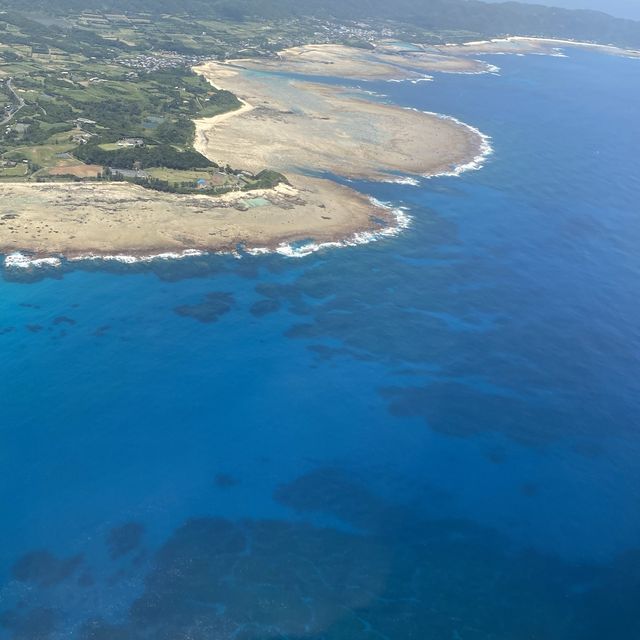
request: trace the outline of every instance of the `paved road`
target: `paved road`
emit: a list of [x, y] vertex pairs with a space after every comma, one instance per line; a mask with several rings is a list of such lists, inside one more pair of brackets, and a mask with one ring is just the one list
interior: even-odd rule
[[16, 100], [18, 104], [17, 108], [13, 111], [6, 117], [0, 121], [0, 126], [4, 125], [11, 121], [16, 114], [25, 106], [25, 102], [16, 92], [14, 88], [12, 83], [13, 79], [9, 78], [6, 82], [6, 86], [12, 94]]

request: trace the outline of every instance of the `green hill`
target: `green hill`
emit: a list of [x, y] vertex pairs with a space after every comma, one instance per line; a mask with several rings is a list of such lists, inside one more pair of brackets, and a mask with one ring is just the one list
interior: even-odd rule
[[[52, 3], [47, 0], [35, 0], [28, 5], [30, 13], [56, 14], [62, 16], [90, 11], [126, 14], [141, 12], [156, 14], [188, 15], [192, 19], [221, 18], [238, 21], [254, 18], [315, 17], [349, 20], [378, 19], [416, 25], [436, 32], [465, 31], [486, 36], [513, 34], [568, 38], [605, 43], [613, 43], [627, 47], [640, 47], [640, 22], [616, 18], [600, 12], [562, 9], [544, 6], [511, 2], [489, 4], [478, 0], [397, 0], [391, 3], [386, 0], [273, 0], [185, 0], [179, 3], [172, 0], [62, 0]], [[92, 37], [86, 32], [73, 35], [98, 49], [107, 44], [98, 37]], [[0, 1], [0, 7], [16, 11], [24, 10], [24, 4], [16, 0]], [[42, 25], [40, 36], [47, 41], [52, 33], [60, 33], [60, 27]]]

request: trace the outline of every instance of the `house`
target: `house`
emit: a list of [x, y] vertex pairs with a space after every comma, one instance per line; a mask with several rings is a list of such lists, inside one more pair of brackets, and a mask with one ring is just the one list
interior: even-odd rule
[[142, 170], [135, 170], [113, 167], [108, 167], [112, 175], [119, 175], [125, 178], [149, 178], [149, 174]]
[[145, 144], [143, 139], [139, 138], [124, 138], [117, 141], [117, 146], [126, 147], [141, 147]]
[[84, 118], [76, 118], [74, 121], [75, 126], [78, 128], [82, 128], [82, 125], [95, 125], [96, 121]]
[[78, 144], [86, 144], [92, 136], [94, 138], [94, 134], [89, 133], [85, 132], [80, 132], [72, 136], [72, 142]]

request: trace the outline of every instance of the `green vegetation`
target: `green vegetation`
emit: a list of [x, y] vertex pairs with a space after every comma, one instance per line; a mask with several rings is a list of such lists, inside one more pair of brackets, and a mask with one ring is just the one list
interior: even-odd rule
[[148, 172], [138, 172], [134, 175], [125, 176], [120, 172], [114, 172], [108, 169], [103, 172], [101, 179], [109, 181], [125, 181], [158, 191], [182, 194], [218, 195], [231, 191], [250, 191], [258, 189], [270, 189], [281, 183], [289, 184], [285, 176], [272, 170], [264, 170], [254, 176], [240, 172], [225, 170], [218, 171], [194, 170], [175, 170], [155, 168]]
[[[215, 89], [205, 79], [191, 71], [189, 61], [167, 54], [154, 57], [150, 63], [122, 56], [135, 47], [110, 36], [96, 34], [72, 24], [70, 30], [41, 24], [16, 12], [0, 13], [0, 102], [5, 108], [5, 123], [0, 129], [0, 179], [39, 180], [81, 179], [90, 177], [76, 167], [83, 163], [127, 170], [163, 167], [177, 171], [217, 166], [193, 149], [194, 118], [213, 116], [239, 107], [241, 103], [231, 92]], [[121, 141], [127, 139], [140, 140], [139, 147]], [[75, 166], [76, 170], [65, 173], [66, 166]]]
[[195, 126], [192, 120], [184, 116], [180, 116], [174, 119], [161, 121], [158, 125], [154, 133], [154, 138], [161, 143], [170, 145], [189, 146], [195, 135]]
[[255, 175], [254, 180], [243, 187], [243, 190], [258, 189], [269, 189], [281, 183], [289, 184], [289, 183], [284, 175], [278, 172], [271, 170], [264, 170]]
[[203, 155], [193, 150], [179, 151], [168, 145], [160, 145], [149, 147], [125, 148], [113, 150], [104, 150], [100, 146], [87, 144], [77, 147], [74, 151], [74, 156], [88, 164], [94, 164], [131, 170], [152, 167], [162, 167], [185, 170], [208, 167], [217, 166]]
[[0, 167], [0, 179], [13, 179], [17, 178], [24, 177], [28, 175], [29, 169], [29, 165], [21, 162], [14, 165]]
[[[201, 77], [184, 68], [150, 72], [139, 77], [116, 65], [94, 65], [89, 63], [77, 69], [69, 63], [66, 70], [53, 70], [47, 66], [31, 71], [27, 77], [15, 75], [15, 86], [27, 103], [18, 121], [29, 126], [26, 131], [19, 134], [12, 130], [0, 136], [0, 143], [18, 139], [35, 144], [43, 143], [52, 134], [77, 128], [104, 141], [114, 141], [122, 137], [142, 137], [154, 142], [189, 146], [193, 137], [192, 118], [212, 115], [239, 107], [239, 101], [227, 91], [217, 91]], [[10, 65], [5, 65], [9, 74], [13, 70]], [[75, 122], [80, 117], [84, 122]]]
[[[640, 47], [640, 24], [592, 12], [562, 10], [515, 3], [486, 4], [475, 0], [399, 0], [392, 4], [379, 0], [269, 0], [185, 0], [178, 6], [171, 0], [33, 0], [27, 7], [17, 0], [0, 0], [0, 66], [0, 164], [0, 179], [37, 180], [82, 179], [94, 169], [83, 171], [79, 163], [146, 173], [132, 177], [150, 188], [209, 192], [271, 186], [285, 178], [267, 170], [253, 177], [228, 168], [204, 179], [174, 173], [208, 171], [218, 166], [193, 150], [194, 119], [216, 115], [240, 107], [240, 101], [230, 92], [215, 89], [190, 68], [204, 59], [268, 56], [286, 47], [315, 42], [336, 42], [369, 49], [380, 38], [427, 43], [481, 39], [514, 33], [616, 43], [623, 46]], [[121, 142], [125, 139], [141, 140], [132, 144]]]
[[[169, 50], [188, 55], [225, 55], [242, 43], [246, 47], [262, 42], [265, 47], [275, 44], [278, 38], [305, 37], [309, 39], [322, 31], [322, 26], [312, 21], [365, 22], [396, 31], [406, 28], [421, 29], [435, 39], [452, 33], [471, 34], [475, 37], [492, 37], [507, 34], [536, 35], [595, 41], [633, 47], [640, 47], [640, 25], [633, 21], [614, 18], [595, 11], [577, 11], [513, 2], [487, 3], [476, 0], [398, 0], [392, 4], [384, 0], [268, 0], [183, 0], [179, 5], [173, 0], [78, 0], [33, 0], [29, 5], [29, 17], [23, 16], [24, 6], [22, 0], [1, 0], [0, 7], [8, 10], [6, 21], [11, 40], [3, 40], [9, 44], [33, 44], [96, 57], [109, 57], [114, 51], [149, 50]], [[260, 23], [262, 33], [256, 36], [255, 23]], [[26, 40], [25, 31], [35, 38], [31, 43]]]
[[[218, 183], [218, 187], [223, 184], [224, 180], [222, 172], [212, 169], [201, 169], [185, 170], [171, 169], [164, 167], [153, 167], [144, 171], [149, 177], [175, 184], [185, 183], [183, 182], [195, 183], [199, 180], [204, 180], [209, 183], [213, 181]], [[214, 179], [218, 176], [218, 180]]]

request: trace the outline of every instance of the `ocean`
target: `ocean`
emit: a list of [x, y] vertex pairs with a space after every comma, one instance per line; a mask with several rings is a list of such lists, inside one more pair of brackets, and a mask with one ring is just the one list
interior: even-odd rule
[[355, 187], [411, 217], [405, 231], [369, 244], [322, 250], [298, 259], [279, 255], [205, 256], [146, 264], [93, 263], [29, 272], [6, 270], [0, 280], [0, 505], [0, 638], [17, 640], [334, 639], [375, 640], [573, 639], [640, 638], [640, 170], [640, 61], [573, 49], [566, 56], [486, 56], [501, 68], [499, 75], [434, 74], [434, 82], [358, 83], [399, 105], [452, 115], [490, 135], [493, 152], [480, 170], [404, 184], [354, 183]]

